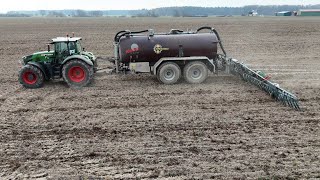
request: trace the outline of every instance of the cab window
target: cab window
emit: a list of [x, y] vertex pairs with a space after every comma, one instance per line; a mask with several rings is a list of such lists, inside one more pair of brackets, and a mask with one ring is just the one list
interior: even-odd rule
[[75, 42], [69, 42], [69, 48], [70, 54], [72, 54], [76, 53], [76, 46]]
[[82, 50], [80, 42], [81, 41], [77, 41], [76, 44], [78, 53], [79, 52], [83, 51]]
[[67, 43], [65, 42], [58, 42], [60, 43], [56, 43], [55, 46], [55, 52], [58, 53], [62, 53], [66, 52], [67, 54], [68, 50]]

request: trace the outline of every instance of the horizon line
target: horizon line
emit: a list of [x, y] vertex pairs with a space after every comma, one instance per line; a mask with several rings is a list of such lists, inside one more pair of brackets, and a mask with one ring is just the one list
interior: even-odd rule
[[248, 6], [303, 6], [301, 7], [308, 6], [315, 6], [320, 5], [320, 4], [316, 4], [300, 5], [299, 4], [293, 5], [283, 4], [285, 5], [254, 5], [236, 6], [168, 6], [153, 8], [148, 9], [148, 8], [130, 9], [78, 9], [80, 8], [74, 9], [42, 9], [24, 10], [9, 10], [5, 12], [0, 12], [1, 13], [5, 13], [17, 11], [43, 11], [41, 10], [48, 11], [57, 11], [72, 10], [76, 10], [93, 11], [127, 11], [144, 10], [152, 10], [162, 8], [173, 8], [188, 7], [205, 8], [242, 8]]

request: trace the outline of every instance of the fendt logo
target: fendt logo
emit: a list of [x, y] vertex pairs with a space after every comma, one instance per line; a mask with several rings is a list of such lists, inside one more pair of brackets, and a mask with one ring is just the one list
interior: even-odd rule
[[169, 48], [163, 48], [160, 44], [156, 44], [154, 47], [154, 51], [156, 54], [160, 54], [162, 51], [169, 50]]

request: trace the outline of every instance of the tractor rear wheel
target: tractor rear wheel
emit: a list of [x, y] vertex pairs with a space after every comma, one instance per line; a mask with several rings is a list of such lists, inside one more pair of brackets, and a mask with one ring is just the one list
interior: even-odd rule
[[62, 70], [63, 78], [68, 85], [73, 88], [79, 88], [83, 87], [87, 85], [92, 81], [93, 77], [93, 67], [89, 65], [81, 60], [76, 59], [68, 62], [63, 66]]
[[203, 82], [204, 81], [205, 81], [208, 76], [208, 69], [206, 65], [203, 62], [199, 61], [193, 61], [189, 63], [184, 67], [184, 69], [183, 73], [185, 80], [189, 83], [194, 84], [198, 84]]
[[181, 70], [179, 66], [176, 63], [172, 62], [165, 62], [158, 68], [157, 73], [157, 78], [162, 82], [165, 84], [174, 84], [180, 79], [181, 75]]
[[28, 64], [24, 66], [23, 66], [19, 73], [19, 82], [26, 88], [28, 88], [33, 89], [42, 87], [44, 82], [44, 75], [42, 71], [37, 67], [29, 64]]

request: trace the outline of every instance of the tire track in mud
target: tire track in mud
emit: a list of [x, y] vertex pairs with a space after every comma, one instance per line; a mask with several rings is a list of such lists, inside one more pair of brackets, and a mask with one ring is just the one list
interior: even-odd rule
[[[217, 139], [217, 137], [213, 138], [211, 136], [210, 141], [199, 142], [198, 146], [197, 143], [198, 141], [193, 138], [197, 138], [198, 139], [207, 134], [211, 134], [210, 128], [203, 129], [203, 126], [199, 129], [195, 128], [189, 128], [193, 130], [199, 131], [202, 133], [192, 134], [190, 135], [191, 131], [181, 135], [188, 138], [188, 136], [192, 137], [189, 142], [175, 142], [175, 140], [169, 139], [163, 136], [167, 134], [175, 135], [176, 133], [175, 129], [178, 128], [178, 132], [185, 132], [189, 129], [182, 129], [182, 130], [177, 126], [170, 129], [164, 128], [152, 129], [153, 134], [159, 134], [163, 142], [169, 142], [169, 148], [176, 144], [180, 144], [179, 147], [169, 151], [164, 148], [162, 156], [166, 157], [170, 157], [168, 153], [173, 151], [177, 153], [184, 153], [189, 152], [191, 156], [193, 153], [216, 152], [232, 151], [233, 149], [237, 149], [237, 151], [241, 151], [241, 149], [247, 150], [254, 147], [253, 152], [255, 148], [261, 152], [255, 156], [251, 155], [253, 159], [252, 161], [257, 158], [257, 159], [264, 153], [260, 150], [268, 149], [269, 145], [258, 144], [244, 145], [243, 147], [243, 143], [252, 141], [257, 142], [263, 142], [260, 138], [256, 139], [251, 137], [247, 138], [241, 138], [238, 143], [236, 139], [225, 140], [226, 137], [230, 136], [230, 133], [226, 133], [224, 138], [223, 133], [216, 132], [218, 136], [221, 140]], [[135, 152], [139, 154], [138, 158], [136, 155], [132, 156], [128, 155], [126, 151], [119, 152], [118, 155], [110, 155], [112, 160], [108, 161], [115, 161], [113, 165], [120, 165], [124, 162], [131, 164], [137, 164], [137, 158], [139, 162], [148, 163], [159, 163], [163, 161], [150, 161], [142, 157], [144, 156], [151, 156], [151, 157], [160, 153], [158, 150], [153, 152], [156, 154], [149, 153], [153, 151], [146, 149], [142, 152]], [[51, 132], [47, 134], [49, 132], [45, 132], [43, 137], [48, 137], [52, 139], [51, 135], [62, 134], [66, 139], [69, 137], [74, 137], [76, 140], [80, 135], [80, 138], [89, 139], [92, 134], [104, 136], [105, 132], [100, 129], [81, 129], [79, 130], [70, 130], [68, 131], [64, 130], [55, 132]], [[60, 157], [54, 157], [50, 158], [42, 159], [37, 156], [36, 157], [35, 161], [40, 160], [64, 162], [70, 162], [68, 163], [83, 161], [83, 157], [84, 158], [88, 157], [85, 155], [74, 156], [76, 155], [59, 154]], [[215, 156], [216, 159], [212, 162], [223, 160], [221, 158], [227, 159], [240, 157], [239, 158], [246, 156], [244, 155], [232, 155], [232, 154], [226, 157], [225, 156]], [[91, 152], [93, 153], [87, 156], [91, 157], [96, 157], [105, 156], [105, 151], [99, 152], [99, 149], [98, 152]], [[224, 131], [228, 132], [230, 127], [226, 126], [220, 126], [213, 130]], [[166, 159], [164, 163], [171, 163], [171, 160]], [[279, 144], [271, 143], [272, 146], [279, 146]], [[122, 139], [118, 139], [116, 142], [120, 141], [121, 144]], [[203, 146], [204, 143], [208, 143], [206, 147]], [[130, 132], [127, 134], [135, 134], [134, 132]], [[144, 130], [146, 128], [143, 128], [136, 131]], [[211, 148], [217, 146], [216, 145], [220, 146], [217, 148]], [[42, 136], [38, 136], [40, 141]], [[297, 148], [297, 143], [293, 145]], [[193, 144], [190, 148], [188, 144]], [[119, 132], [115, 134], [121, 134], [123, 133]], [[238, 132], [233, 134], [237, 136]], [[290, 143], [287, 149], [290, 149]], [[234, 125], [235, 129], [238, 125]], [[204, 130], [209, 132], [201, 132]], [[30, 132], [26, 132], [26, 134], [30, 134]], [[229, 138], [233, 138], [232, 134]], [[261, 137], [261, 135], [257, 135], [257, 137]], [[178, 165], [182, 162], [178, 161]], [[156, 142], [155, 146], [159, 145]], [[38, 137], [35, 134], [34, 137]], [[87, 166], [91, 166], [88, 163]], [[168, 131], [163, 131], [165, 129]]]
[[17, 89], [13, 91], [0, 96], [0, 109], [1, 107], [5, 102], [8, 98], [13, 96], [17, 93], [22, 92], [24, 88], [22, 87], [18, 88]]
[[[140, 167], [138, 171], [155, 176], [161, 174], [156, 169], [162, 168], [166, 169], [162, 174], [166, 177], [172, 175], [179, 177], [187, 175], [185, 171], [198, 172], [194, 167], [211, 168], [218, 168], [222, 166], [221, 162], [232, 159], [241, 161], [248, 154], [241, 151], [249, 151], [252, 158], [246, 165], [235, 165], [230, 167], [242, 170], [242, 173], [231, 171], [234, 175], [246, 174], [245, 166], [250, 166], [255, 171], [252, 175], [260, 171], [253, 167], [261, 158], [262, 153], [269, 157], [270, 146], [275, 147], [299, 148], [303, 150], [304, 142], [291, 144], [284, 142], [267, 144], [259, 143], [253, 144], [249, 142], [264, 142], [260, 137], [265, 135], [257, 132], [247, 127], [243, 131], [239, 127], [242, 123], [219, 125], [201, 123], [201, 125], [193, 124], [193, 121], [184, 121], [173, 124], [167, 119], [152, 126], [146, 126], [143, 120], [137, 121], [130, 121], [126, 115], [130, 115], [132, 111], [139, 112], [150, 109], [158, 109], [161, 114], [165, 113], [174, 114], [171, 110], [178, 107], [183, 109], [194, 108], [200, 104], [205, 107], [213, 104], [210, 102], [204, 103], [198, 100], [185, 101], [182, 105], [176, 101], [191, 96], [209, 96], [213, 94], [212, 90], [199, 90], [188, 92], [164, 92], [144, 94], [144, 93], [132, 96], [129, 92], [130, 99], [129, 103], [120, 97], [123, 92], [112, 92], [113, 95], [103, 95], [111, 101], [120, 102], [116, 107], [108, 106], [109, 101], [101, 101], [101, 97], [90, 93], [90, 87], [83, 98], [76, 94], [71, 96], [59, 95], [52, 90], [38, 100], [38, 96], [27, 98], [26, 101], [44, 108], [32, 109], [27, 108], [26, 114], [34, 114], [34, 120], [39, 119], [39, 113], [44, 112], [55, 114], [60, 113], [76, 114], [80, 112], [94, 110], [99, 114], [106, 110], [127, 111], [123, 116], [112, 116], [119, 119], [123, 118], [125, 123], [112, 124], [116, 127], [104, 132], [95, 126], [90, 129], [81, 129], [81, 127], [67, 130], [71, 125], [63, 127], [70, 122], [47, 125], [36, 127], [32, 126], [23, 128], [35, 131], [14, 132], [17, 136], [12, 136], [13, 143], [24, 145], [10, 154], [24, 154], [23, 158], [16, 157], [22, 162], [30, 162], [20, 166], [26, 166], [35, 171], [31, 164], [42, 162], [56, 162], [56, 164], [67, 164], [71, 167], [70, 171], [77, 167], [84, 170], [94, 167], [102, 175], [117, 176], [114, 170], [102, 173], [104, 168], [98, 165], [102, 163], [111, 167], [125, 168], [125, 171], [117, 171], [126, 176], [134, 176], [127, 164], [134, 167], [155, 165], [157, 167], [146, 169]], [[246, 105], [249, 101], [242, 101], [243, 97], [248, 96], [256, 97], [251, 91], [238, 98], [231, 98], [223, 99], [219, 94], [211, 100], [221, 105], [226, 114], [230, 112], [228, 104], [233, 101], [234, 111]], [[150, 107], [144, 103], [138, 104], [133, 102], [139, 102], [145, 98], [155, 98], [155, 101], [161, 102], [160, 98], [175, 99], [175, 101], [167, 104], [160, 103]], [[193, 156], [202, 153], [202, 158], [196, 160], [192, 168], [188, 165], [186, 157], [181, 160], [181, 156]], [[75, 150], [82, 140], [82, 145], [86, 144], [98, 148], [94, 149], [86, 147], [84, 153]], [[82, 107], [76, 106], [74, 102], [66, 106], [62, 105], [72, 100], [88, 103]], [[242, 138], [238, 141], [227, 139], [247, 133], [252, 134], [252, 136]], [[216, 162], [220, 166], [201, 167], [204, 163]], [[206, 137], [207, 134], [218, 135], [221, 141], [210, 138]], [[129, 140], [136, 141], [140, 139], [142, 143], [128, 144]], [[237, 94], [239, 90], [223, 92], [229, 95], [231, 92]], [[128, 145], [128, 148], [123, 147], [119, 149], [121, 142]], [[30, 145], [33, 140], [37, 140], [39, 145]], [[93, 160], [97, 162], [84, 164], [81, 162]], [[142, 123], [129, 128], [133, 122]], [[288, 152], [280, 153], [281, 157], [287, 156]], [[246, 116], [247, 123], [254, 117]], [[103, 147], [108, 144], [109, 151], [105, 151]], [[259, 127], [268, 131], [264, 126], [269, 124], [264, 124]], [[134, 145], [142, 150], [131, 149]], [[225, 152], [221, 155], [211, 156], [220, 152]], [[262, 109], [271, 109], [263, 104]], [[54, 129], [50, 131], [41, 131], [41, 129]], [[209, 177], [219, 175], [207, 173]], [[280, 121], [279, 124], [288, 124], [288, 122]], [[226, 116], [226, 120], [236, 114]], [[166, 167], [176, 167], [171, 171]], [[253, 92], [260, 94], [259, 90], [253, 90]], [[98, 103], [89, 104], [88, 100]], [[176, 139], [172, 137], [184, 137], [181, 139]], [[41, 150], [34, 152], [38, 146]], [[258, 104], [252, 103], [249, 108]], [[198, 123], [204, 117], [200, 119], [195, 119]], [[53, 150], [60, 148], [58, 153]], [[272, 136], [272, 139], [277, 139], [277, 136]], [[73, 138], [73, 143], [67, 140]], [[251, 153], [256, 151], [258, 149], [260, 153]], [[214, 129], [203, 127], [217, 127]], [[106, 138], [108, 142], [100, 140]], [[185, 170], [178, 171], [179, 167]], [[151, 119], [148, 115], [145, 119]], [[239, 151], [245, 154], [239, 155]], [[303, 157], [295, 161], [303, 160]], [[69, 143], [71, 147], [65, 146]], [[95, 139], [90, 142], [88, 139]], [[9, 158], [3, 161], [10, 161]], [[154, 136], [150, 136], [151, 131]], [[28, 144], [30, 148], [25, 148]], [[164, 148], [159, 151], [159, 147]], [[233, 152], [235, 148], [238, 152]], [[203, 171], [208, 173], [208, 169]], [[133, 154], [129, 155], [130, 150]], [[154, 159], [155, 155], [159, 157]], [[272, 99], [268, 100], [273, 103]]]

